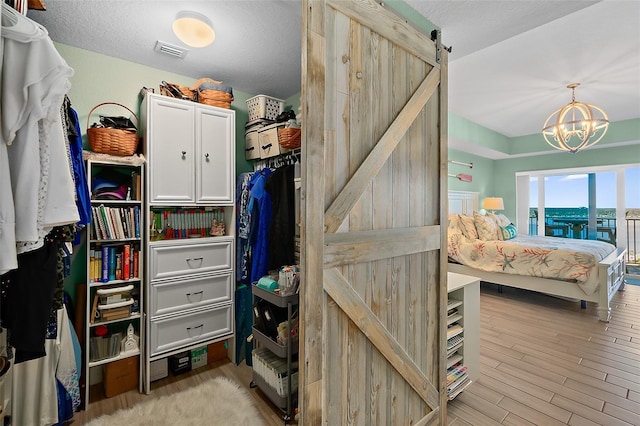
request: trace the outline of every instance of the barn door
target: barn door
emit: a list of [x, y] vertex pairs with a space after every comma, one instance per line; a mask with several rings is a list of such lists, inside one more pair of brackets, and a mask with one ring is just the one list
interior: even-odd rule
[[388, 425], [445, 423], [444, 371], [444, 327], [446, 291], [446, 251], [442, 251], [446, 219], [446, 115], [446, 52], [436, 61], [436, 43], [374, 0], [308, 0], [303, 2], [302, 108], [303, 112], [302, 276], [299, 403], [303, 425], [331, 424]]

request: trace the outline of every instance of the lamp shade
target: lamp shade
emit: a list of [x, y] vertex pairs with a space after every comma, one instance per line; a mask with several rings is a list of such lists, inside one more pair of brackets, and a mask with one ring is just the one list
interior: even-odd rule
[[215, 39], [215, 33], [212, 27], [211, 21], [205, 16], [199, 13], [191, 11], [183, 11], [178, 13], [172, 27], [175, 34], [182, 42], [191, 47], [205, 47], [212, 43]]
[[487, 210], [504, 210], [504, 206], [503, 199], [502, 197], [488, 197], [484, 199], [483, 204], [483, 208]]

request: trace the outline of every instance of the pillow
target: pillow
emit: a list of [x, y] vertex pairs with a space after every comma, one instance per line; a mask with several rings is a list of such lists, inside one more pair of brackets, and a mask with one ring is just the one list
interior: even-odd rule
[[460, 221], [460, 227], [463, 234], [467, 239], [476, 240], [479, 238], [475, 223], [474, 222], [474, 218], [464, 215], [459, 215]]
[[503, 214], [493, 214], [493, 217], [496, 223], [501, 227], [505, 227], [513, 223]]
[[503, 240], [509, 240], [515, 238], [517, 235], [517, 230], [515, 225], [511, 223], [512, 224], [510, 224], [506, 226], [500, 226], [500, 239]]
[[498, 240], [498, 230], [499, 228], [494, 219], [487, 215], [483, 216], [476, 212], [474, 212], [474, 221], [476, 229], [478, 234], [478, 238], [484, 241]]

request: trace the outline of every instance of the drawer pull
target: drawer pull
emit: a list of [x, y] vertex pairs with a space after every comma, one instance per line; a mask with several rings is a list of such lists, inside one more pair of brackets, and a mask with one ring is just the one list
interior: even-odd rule
[[272, 147], [272, 145], [274, 144], [270, 143], [266, 145], [263, 145], [262, 148], [263, 150], [267, 150], [268, 148]]
[[253, 147], [247, 148], [246, 147], [245, 151], [251, 151], [255, 149], [255, 147], [251, 146]]
[[203, 259], [203, 257], [200, 257], [196, 258], [187, 258], [186, 261], [188, 264], [190, 268], [194, 269], [194, 268], [191, 264], [192, 261], [198, 261], [200, 262], [196, 268], [198, 268], [201, 266]]
[[195, 292], [192, 292], [186, 293], [187, 298], [191, 303], [191, 296], [200, 295], [200, 297], [198, 301], [200, 301], [202, 300], [203, 290]]
[[200, 329], [200, 332], [196, 337], [202, 334], [202, 329], [203, 331], [204, 324], [200, 324], [200, 325], [193, 327], [187, 327], [186, 329], [190, 337], [195, 337], [191, 335], [191, 331], [196, 329]]

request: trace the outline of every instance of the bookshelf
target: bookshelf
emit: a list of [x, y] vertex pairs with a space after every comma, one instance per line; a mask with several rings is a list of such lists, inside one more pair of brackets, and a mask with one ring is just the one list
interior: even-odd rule
[[[144, 166], [119, 161], [114, 156], [114, 160], [87, 160], [87, 172], [92, 208], [92, 219], [87, 231], [87, 288], [85, 293], [86, 313], [84, 344], [85, 391], [84, 398], [86, 408], [90, 400], [90, 388], [104, 378], [104, 367], [113, 362], [136, 356], [142, 362], [141, 343], [144, 332], [144, 324], [142, 319], [143, 293], [142, 276], [144, 268], [143, 220], [144, 214], [143, 210]], [[142, 378], [139, 372], [139, 391], [142, 390]]]
[[479, 278], [455, 273], [448, 273], [447, 278], [448, 293], [447, 314], [447, 333], [446, 362], [447, 374], [446, 382], [448, 400], [452, 400], [478, 378], [479, 372]]

